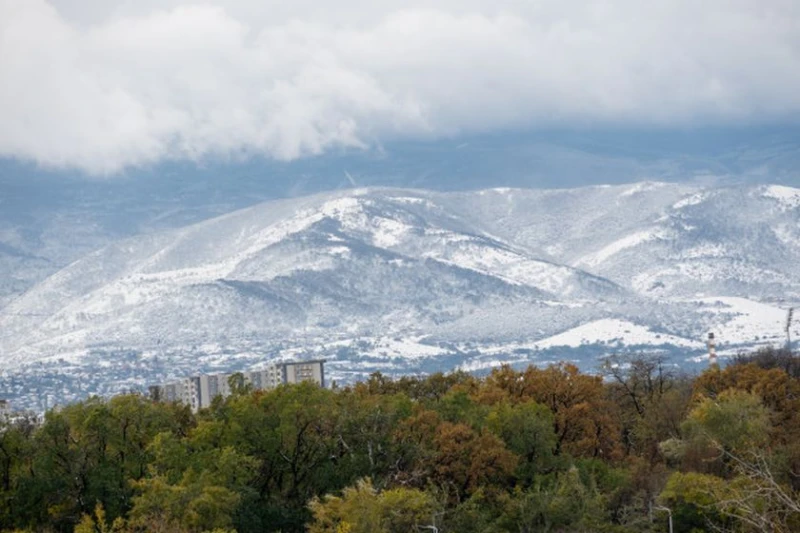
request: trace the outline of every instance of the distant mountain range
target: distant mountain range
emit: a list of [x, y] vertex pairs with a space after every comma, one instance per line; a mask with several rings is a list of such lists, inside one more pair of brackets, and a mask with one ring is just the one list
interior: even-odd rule
[[439, 191], [476, 190], [500, 186], [519, 188], [573, 188], [597, 183], [622, 184], [646, 180], [707, 186], [773, 184], [800, 187], [800, 129], [795, 127], [745, 128], [728, 127], [691, 130], [606, 130], [522, 132], [409, 142], [396, 141], [369, 149], [335, 152], [289, 162], [252, 158], [190, 162], [168, 162], [151, 167], [131, 169], [122, 175], [90, 178], [68, 169], [47, 169], [16, 160], [0, 159], [0, 308], [49, 275], [102, 246], [124, 238], [178, 228], [275, 198], [295, 198], [326, 191], [357, 187], [421, 188]]
[[[345, 381], [378, 369], [387, 373], [488, 368], [501, 362], [521, 364], [571, 358], [588, 369], [598, 366], [597, 357], [616, 351], [657, 349], [672, 353], [677, 364], [689, 365], [703, 356], [706, 333], [715, 331], [723, 353], [784, 342], [785, 309], [800, 299], [800, 189], [775, 185], [716, 187], [644, 182], [635, 184], [551, 190], [501, 188], [458, 193], [388, 188], [353, 189], [263, 203], [175, 229], [153, 230], [156, 218], [144, 212], [140, 223], [152, 229], [131, 237], [109, 235], [88, 224], [83, 235], [59, 235], [51, 241], [65, 247], [79, 239], [87, 250], [83, 256], [40, 281], [36, 279], [37, 265], [46, 271], [53, 260], [24, 251], [24, 235], [6, 233], [0, 252], [6, 270], [30, 266], [31, 286], [0, 308], [0, 383], [8, 395], [27, 398], [49, 396], [58, 401], [84, 393], [110, 391], [195, 371], [246, 368], [277, 358], [328, 357], [330, 377]], [[90, 252], [92, 242], [112, 242]]]

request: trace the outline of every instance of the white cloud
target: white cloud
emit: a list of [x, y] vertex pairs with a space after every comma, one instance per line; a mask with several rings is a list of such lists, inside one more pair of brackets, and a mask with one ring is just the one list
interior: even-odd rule
[[436, 2], [377, 0], [364, 9], [357, 2], [293, 1], [243, 1], [189, 4], [173, 0], [87, 1], [0, 0], [0, 155], [32, 159], [44, 165], [74, 167], [100, 174], [168, 159], [261, 154], [285, 160], [316, 153], [335, 147], [362, 147], [387, 138], [444, 135], [518, 127], [605, 125], [681, 125], [796, 120], [800, 111], [800, 6], [793, 0], [738, 1], [628, 0], [586, 2], [560, 1], [465, 0]]

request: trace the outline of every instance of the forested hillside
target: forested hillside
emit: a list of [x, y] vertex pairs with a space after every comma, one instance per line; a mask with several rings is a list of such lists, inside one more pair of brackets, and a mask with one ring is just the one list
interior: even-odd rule
[[328, 390], [309, 385], [285, 386], [268, 392], [238, 388], [233, 395], [196, 414], [182, 405], [155, 403], [139, 394], [94, 398], [49, 413], [41, 426], [23, 419], [6, 420], [0, 430], [0, 531], [111, 532], [272, 531], [326, 533], [365, 532], [645, 532], [666, 531], [671, 513], [675, 531], [799, 531], [800, 523], [800, 363], [787, 352], [765, 350], [693, 377], [676, 374], [669, 362], [651, 355], [608, 360], [600, 375], [583, 374], [567, 363], [518, 371], [503, 366], [482, 379], [463, 373], [393, 380], [379, 374], [349, 388]]

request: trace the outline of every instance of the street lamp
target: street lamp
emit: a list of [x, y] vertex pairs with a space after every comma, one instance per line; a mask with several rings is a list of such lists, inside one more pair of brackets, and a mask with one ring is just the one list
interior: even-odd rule
[[662, 511], [666, 511], [668, 513], [669, 527], [669, 533], [673, 533], [673, 522], [672, 513], [671, 509], [668, 508], [663, 506], [653, 506], [653, 509]]

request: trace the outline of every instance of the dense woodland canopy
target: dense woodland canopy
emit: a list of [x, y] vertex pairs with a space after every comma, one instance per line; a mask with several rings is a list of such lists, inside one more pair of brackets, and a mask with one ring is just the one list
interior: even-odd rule
[[505, 366], [480, 379], [464, 373], [392, 380], [379, 374], [351, 387], [329, 390], [306, 384], [255, 392], [239, 386], [229, 399], [217, 398], [212, 407], [195, 414], [182, 405], [157, 403], [137, 394], [90, 399], [47, 414], [41, 426], [25, 420], [6, 421], [0, 430], [0, 531], [129, 532], [271, 531], [324, 533], [437, 532], [666, 532], [669, 512], [676, 531], [800, 531], [800, 363], [786, 351], [766, 350], [692, 377], [683, 376], [657, 355], [609, 358], [599, 375], [587, 375], [568, 363], [517, 371]]

